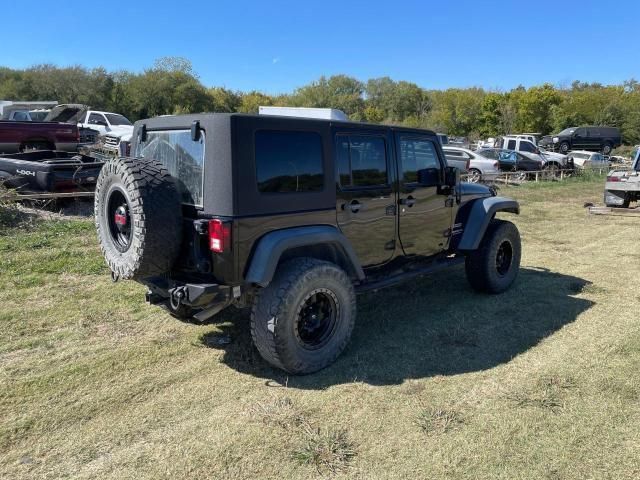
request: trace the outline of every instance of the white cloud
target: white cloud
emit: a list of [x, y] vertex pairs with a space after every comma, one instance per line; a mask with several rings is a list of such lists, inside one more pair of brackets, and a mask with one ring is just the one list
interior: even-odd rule
[[280, 57], [274, 57], [272, 60], [272, 64], [276, 64], [280, 62]]

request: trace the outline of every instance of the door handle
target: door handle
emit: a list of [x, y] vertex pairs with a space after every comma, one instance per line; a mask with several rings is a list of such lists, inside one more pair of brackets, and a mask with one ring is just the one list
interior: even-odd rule
[[400, 200], [400, 204], [406, 206], [410, 208], [411, 207], [416, 203], [416, 199], [411, 196], [406, 197], [408, 198], [404, 198]]
[[357, 213], [361, 210], [362, 204], [356, 200], [352, 200], [349, 204], [342, 204], [342, 209], [344, 210], [348, 209], [353, 213]]

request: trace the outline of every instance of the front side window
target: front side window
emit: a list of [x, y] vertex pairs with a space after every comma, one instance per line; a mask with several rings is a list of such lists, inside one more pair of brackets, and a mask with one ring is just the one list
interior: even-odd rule
[[177, 181], [183, 203], [202, 207], [203, 195], [205, 140], [205, 135], [202, 131], [199, 141], [192, 141], [190, 130], [173, 130], [171, 131], [148, 131], [146, 141], [138, 143], [136, 156], [147, 158], [152, 158], [162, 163]]
[[89, 117], [88, 123], [91, 124], [96, 125], [107, 126], [107, 124], [105, 118], [100, 114], [95, 113], [91, 113]]
[[384, 138], [372, 136], [354, 135], [337, 135], [336, 140], [336, 158], [338, 173], [338, 181], [342, 187], [368, 187], [386, 185], [388, 181], [387, 177], [386, 144]]
[[535, 147], [532, 143], [526, 141], [522, 141], [520, 144], [520, 151], [535, 153], [536, 148]]
[[400, 157], [402, 168], [402, 179], [404, 183], [437, 184], [439, 179], [441, 166], [433, 142], [429, 140], [409, 137], [401, 137], [400, 142]]
[[314, 132], [286, 131], [264, 131], [255, 132], [255, 156], [256, 174], [258, 190], [262, 193], [316, 192], [323, 190], [324, 186], [322, 143], [320, 135]]
[[516, 148], [516, 140], [514, 139], [510, 139], [509, 141], [508, 139], [507, 149], [510, 150], [515, 150]]

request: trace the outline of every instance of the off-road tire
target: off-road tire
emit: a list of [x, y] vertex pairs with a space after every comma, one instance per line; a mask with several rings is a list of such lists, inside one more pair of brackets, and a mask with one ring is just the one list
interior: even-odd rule
[[[466, 275], [469, 282], [476, 291], [484, 293], [497, 294], [506, 291], [517, 278], [521, 257], [521, 241], [517, 227], [511, 222], [500, 220], [493, 220], [487, 229], [478, 249], [468, 254], [466, 258]], [[505, 241], [509, 244], [512, 252], [510, 265], [506, 272], [500, 273], [497, 264], [498, 253], [501, 246]]]
[[[251, 333], [254, 344], [263, 358], [273, 366], [294, 374], [306, 374], [318, 371], [333, 363], [345, 348], [349, 341], [354, 327], [356, 314], [356, 300], [354, 288], [348, 275], [335, 264], [317, 259], [304, 257], [290, 260], [282, 264], [278, 269], [271, 283], [255, 296], [251, 313]], [[301, 345], [297, 332], [298, 313], [307, 294], [319, 289], [327, 290], [333, 295], [337, 308], [335, 325], [326, 344], [316, 350], [308, 350]]]
[[[121, 279], [142, 279], [167, 273], [171, 270], [180, 249], [182, 236], [182, 223], [181, 202], [176, 183], [167, 170], [161, 163], [152, 159], [132, 158], [116, 158], [106, 162], [102, 169], [96, 184], [95, 197], [95, 220], [100, 246], [107, 263], [115, 277]], [[126, 251], [119, 251], [109, 230], [108, 207], [110, 195], [117, 190], [123, 194], [128, 204], [131, 223], [131, 241]]]

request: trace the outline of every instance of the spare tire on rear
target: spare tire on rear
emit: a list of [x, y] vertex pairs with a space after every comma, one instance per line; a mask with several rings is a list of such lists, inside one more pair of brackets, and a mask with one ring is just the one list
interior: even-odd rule
[[115, 278], [138, 280], [168, 273], [173, 265], [180, 249], [182, 234], [182, 220], [181, 201], [176, 182], [162, 163], [152, 159], [134, 158], [110, 159], [105, 163], [98, 178], [95, 193], [95, 219], [99, 242], [105, 258]]

